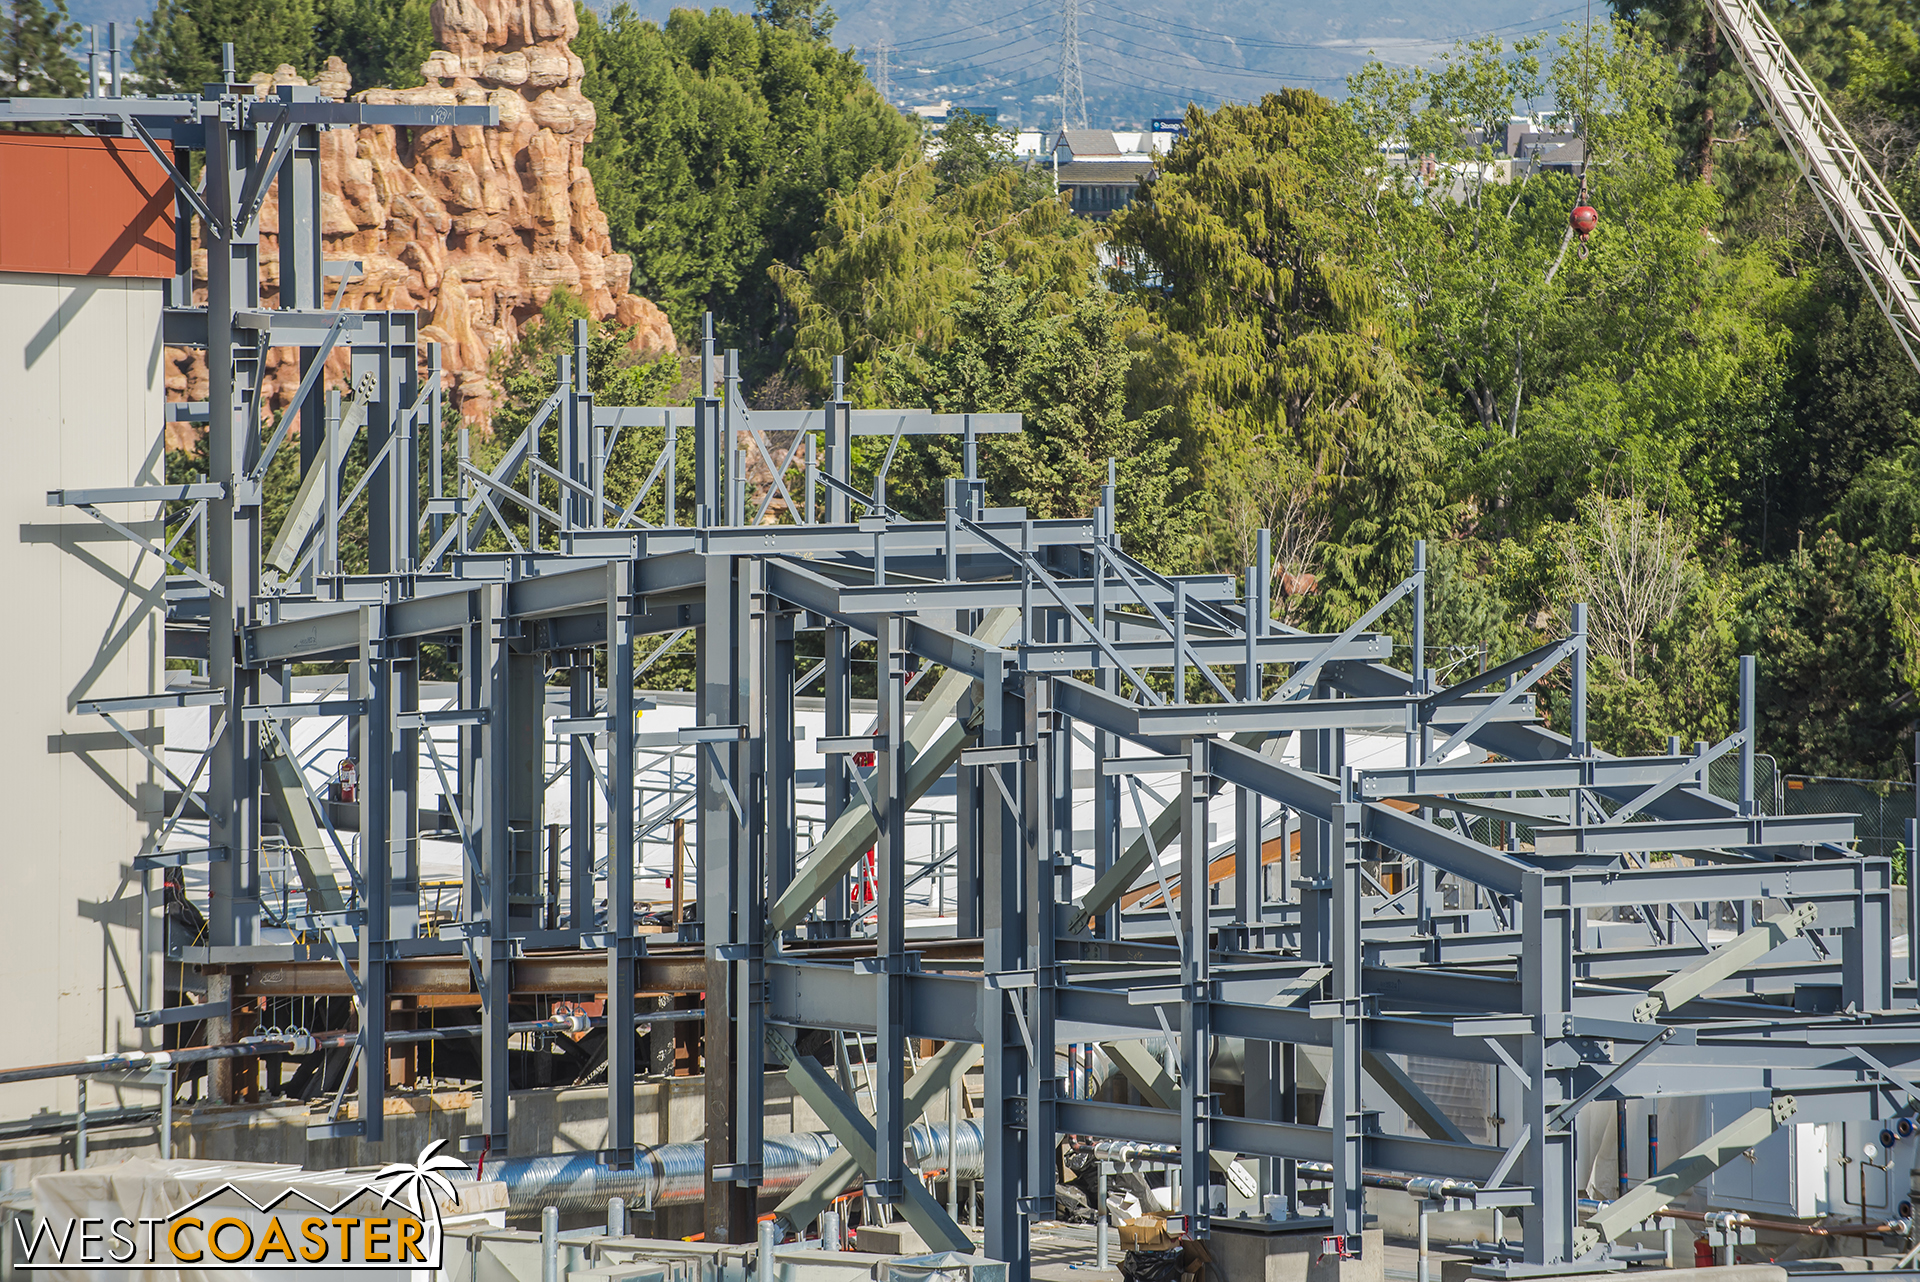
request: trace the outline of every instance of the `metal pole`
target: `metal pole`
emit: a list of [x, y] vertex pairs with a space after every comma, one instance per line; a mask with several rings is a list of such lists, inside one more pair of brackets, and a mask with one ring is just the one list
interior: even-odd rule
[[541, 1282], [560, 1282], [558, 1227], [559, 1214], [556, 1206], [543, 1207], [541, 1221]]
[[162, 1088], [160, 1149], [162, 1160], [170, 1160], [172, 1156], [172, 1129], [173, 1103], [175, 1087], [175, 1070], [170, 1066], [164, 1070]]
[[627, 1236], [627, 1219], [625, 1201], [619, 1197], [608, 1198], [607, 1211], [607, 1236], [617, 1238]]
[[958, 1224], [957, 1134], [959, 1125], [959, 1106], [963, 1075], [956, 1073], [950, 1086], [948, 1099], [947, 1156], [948, 1215]]
[[[322, 562], [328, 575], [337, 574], [340, 570], [339, 549], [339, 487], [341, 450], [339, 435], [342, 415], [341, 396], [338, 389], [329, 389], [326, 394], [325, 428], [325, 489], [326, 495], [325, 544]], [[463, 455], [466, 436], [462, 433]]]
[[88, 1154], [87, 1109], [88, 1101], [88, 1076], [82, 1075], [76, 1079], [77, 1088], [76, 1143], [76, 1169], [83, 1169], [87, 1166]]
[[1741, 655], [1739, 669], [1740, 728], [1743, 736], [1740, 748], [1740, 814], [1753, 815], [1756, 810], [1754, 795], [1754, 773], [1756, 706], [1756, 658], [1752, 655]]
[[1433, 1203], [1425, 1198], [1419, 1201], [1416, 1282], [1429, 1282], [1430, 1272], [1429, 1224]]
[[1096, 1268], [1103, 1271], [1109, 1268], [1109, 1215], [1107, 1209], [1107, 1163], [1099, 1160], [1096, 1164], [1096, 1177], [1097, 1251]]
[[1619, 1193], [1624, 1195], [1629, 1189], [1628, 1144], [1628, 1101], [1624, 1097], [1616, 1102], [1617, 1176], [1617, 1185]]
[[758, 1222], [758, 1242], [757, 1273], [758, 1282], [775, 1282], [777, 1274], [775, 1259], [775, 1249], [780, 1237], [780, 1232], [773, 1219]]

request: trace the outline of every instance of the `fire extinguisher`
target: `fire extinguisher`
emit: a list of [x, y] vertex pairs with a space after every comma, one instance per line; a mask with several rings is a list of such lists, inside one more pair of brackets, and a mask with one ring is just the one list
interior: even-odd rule
[[336, 773], [334, 781], [334, 801], [341, 804], [357, 804], [358, 794], [357, 765], [352, 758], [343, 758]]
[[861, 858], [861, 871], [853, 892], [856, 905], [872, 904], [876, 900], [877, 886], [877, 863], [874, 848], [869, 848]]
[[1696, 1237], [1695, 1245], [1695, 1268], [1706, 1268], [1713, 1267], [1715, 1263], [1713, 1246], [1706, 1236]]

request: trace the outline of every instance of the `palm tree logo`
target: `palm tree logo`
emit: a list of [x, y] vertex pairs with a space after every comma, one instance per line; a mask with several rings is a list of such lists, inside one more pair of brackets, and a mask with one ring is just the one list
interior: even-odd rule
[[[417, 1218], [425, 1220], [424, 1208], [435, 1190], [456, 1201], [458, 1196], [452, 1182], [443, 1172], [468, 1170], [466, 1163], [451, 1155], [437, 1152], [447, 1141], [440, 1138], [421, 1151], [414, 1162], [390, 1164], [378, 1172], [370, 1185], [381, 1193], [381, 1205], [398, 1202]], [[434, 1220], [439, 1218], [436, 1202]], [[381, 1181], [387, 1181], [384, 1189], [380, 1188]]]

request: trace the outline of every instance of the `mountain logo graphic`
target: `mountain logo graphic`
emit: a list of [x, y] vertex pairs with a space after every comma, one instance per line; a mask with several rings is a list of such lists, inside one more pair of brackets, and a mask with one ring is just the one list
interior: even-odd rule
[[48, 1215], [14, 1224], [16, 1267], [28, 1269], [268, 1271], [351, 1268], [355, 1270], [437, 1270], [441, 1267], [443, 1206], [459, 1206], [459, 1190], [450, 1175], [469, 1169], [458, 1158], [439, 1152], [446, 1141], [438, 1139], [424, 1148], [413, 1162], [389, 1164], [364, 1182], [317, 1191], [297, 1177], [269, 1197], [228, 1180], [163, 1215], [134, 1214], [121, 1209], [82, 1215]]

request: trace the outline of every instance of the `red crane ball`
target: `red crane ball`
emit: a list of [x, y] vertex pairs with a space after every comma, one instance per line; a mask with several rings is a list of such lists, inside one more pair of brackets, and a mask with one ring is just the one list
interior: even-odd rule
[[1570, 213], [1569, 222], [1575, 233], [1584, 241], [1594, 231], [1598, 223], [1598, 213], [1591, 205], [1582, 204], [1575, 207]]

